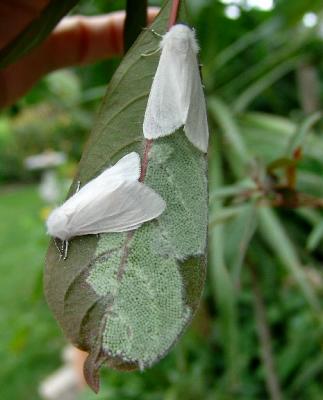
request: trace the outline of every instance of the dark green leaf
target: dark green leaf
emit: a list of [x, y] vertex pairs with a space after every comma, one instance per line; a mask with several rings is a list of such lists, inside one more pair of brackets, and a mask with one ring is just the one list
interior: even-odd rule
[[[207, 198], [206, 157], [189, 142], [181, 129], [174, 134], [154, 142], [151, 149], [143, 139], [142, 124], [149, 91], [159, 58], [158, 54], [147, 57], [141, 56], [157, 48], [159, 39], [148, 30], [143, 32], [124, 59], [111, 81], [98, 118], [80, 163], [78, 175], [71, 190], [75, 190], [76, 181], [80, 180], [83, 184], [130, 151], [137, 151], [142, 157], [149, 156], [145, 183], [160, 193], [167, 203], [166, 210], [159, 219], [145, 224], [137, 230], [130, 233], [100, 234], [99, 238], [93, 235], [76, 238], [71, 241], [68, 259], [64, 262], [59, 260], [57, 249], [52, 243], [48, 253], [45, 285], [47, 300], [67, 337], [78, 347], [90, 353], [85, 366], [85, 376], [93, 389], [98, 390], [98, 369], [104, 361], [114, 368], [127, 370], [149, 367], [166, 354], [190, 321], [197, 307], [204, 281], [207, 226]], [[160, 15], [153, 24], [153, 28], [160, 33], [166, 32], [171, 1], [167, 1]], [[185, 16], [181, 8], [180, 20], [185, 21]]]
[[308, 237], [306, 246], [308, 250], [312, 251], [316, 249], [320, 242], [322, 241], [323, 237], [323, 220], [321, 219], [319, 219], [317, 223]]
[[308, 280], [305, 273], [304, 268], [298, 258], [297, 253], [288, 235], [275, 214], [270, 208], [260, 207], [258, 208], [259, 230], [265, 242], [267, 242], [273, 251], [281, 261], [302, 291], [304, 296], [308, 302], [316, 311], [320, 310], [320, 304], [315, 292]]
[[288, 156], [292, 156], [294, 151], [299, 147], [303, 145], [309, 130], [322, 118], [322, 114], [321, 112], [317, 112], [313, 114], [304, 119], [304, 120], [296, 130], [295, 134], [293, 135], [288, 144], [286, 151], [286, 155]]
[[305, 56], [296, 56], [296, 57], [285, 60], [280, 64], [276, 66], [247, 87], [243, 92], [239, 94], [233, 105], [233, 109], [235, 113], [239, 113], [245, 110], [249, 105], [253, 101], [266, 89], [271, 86], [285, 75], [295, 68], [300, 62], [305, 60]]
[[285, 157], [274, 160], [274, 161], [267, 166], [267, 171], [272, 172], [278, 169], [284, 169], [288, 167], [291, 167], [296, 165], [296, 161], [292, 159]]
[[[213, 295], [217, 309], [221, 317], [219, 321], [220, 339], [222, 341], [227, 361], [227, 373], [230, 386], [236, 385], [239, 378], [240, 363], [236, 361], [239, 357], [239, 330], [237, 316], [236, 291], [226, 263], [224, 252], [224, 244], [226, 239], [223, 225], [219, 224], [209, 230], [210, 267], [210, 277]], [[210, 171], [210, 185], [212, 189], [216, 189], [217, 187], [221, 187], [223, 178], [221, 168], [221, 162], [219, 141], [217, 137], [213, 137], [213, 146], [211, 146]], [[222, 206], [221, 200], [217, 199], [212, 202], [210, 209], [210, 220], [214, 219], [227, 209]]]

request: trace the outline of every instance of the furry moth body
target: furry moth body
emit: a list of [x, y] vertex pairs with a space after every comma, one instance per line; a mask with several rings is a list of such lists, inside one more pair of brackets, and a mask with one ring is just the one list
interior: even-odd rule
[[207, 152], [209, 134], [207, 120], [205, 100], [201, 80], [197, 56], [199, 50], [194, 31], [187, 26], [182, 24], [177, 24], [172, 27], [163, 37], [160, 43], [161, 54], [158, 66], [153, 81], [145, 113], [143, 128], [144, 136], [148, 139], [154, 139], [171, 134], [184, 125], [184, 130], [187, 137], [193, 145], [203, 152]]
[[143, 223], [161, 215], [167, 205], [159, 194], [144, 184], [138, 181], [140, 174], [140, 159], [137, 153], [133, 152], [123, 157], [113, 166], [107, 169], [94, 179], [90, 181], [64, 203], [50, 214], [46, 222], [48, 234], [63, 241], [67, 241], [73, 237], [82, 235], [113, 232], [122, 232], [136, 229]]

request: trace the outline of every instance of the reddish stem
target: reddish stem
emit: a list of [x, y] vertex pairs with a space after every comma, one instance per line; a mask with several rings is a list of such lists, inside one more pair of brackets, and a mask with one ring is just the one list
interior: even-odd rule
[[286, 168], [287, 183], [289, 188], [294, 189], [295, 189], [296, 185], [297, 173], [297, 163], [301, 160], [302, 156], [302, 149], [300, 146], [296, 148], [293, 153], [293, 158], [295, 161], [295, 163], [291, 166]]
[[129, 245], [131, 241], [135, 231], [129, 231], [127, 234], [124, 246], [124, 250], [123, 253], [118, 270], [117, 275], [117, 280], [120, 281], [122, 280], [123, 275], [125, 271], [126, 264], [129, 253]]
[[176, 24], [178, 13], [180, 5], [180, 0], [173, 0], [172, 6], [168, 22], [168, 30], [174, 25]]
[[153, 142], [153, 140], [148, 140], [148, 138], [145, 142], [145, 146], [142, 163], [141, 166], [141, 174], [139, 180], [141, 182], [143, 182], [145, 178], [147, 170], [148, 164], [149, 159], [148, 161], [149, 152], [152, 146]]

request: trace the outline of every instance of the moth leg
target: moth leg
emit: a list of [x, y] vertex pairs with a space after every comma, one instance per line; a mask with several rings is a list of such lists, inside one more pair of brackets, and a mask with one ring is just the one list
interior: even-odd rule
[[[149, 31], [154, 35], [160, 39], [164, 38], [163, 37], [163, 35], [156, 32], [153, 28], [147, 27], [142, 29]], [[141, 54], [142, 57], [146, 57], [151, 56], [159, 52], [160, 48], [159, 49], [159, 45], [156, 49], [150, 52]]]
[[62, 241], [58, 240], [60, 239], [54, 238], [54, 242], [55, 246], [57, 249], [60, 255], [59, 259], [61, 260], [63, 256], [63, 247], [60, 247], [60, 244], [62, 244]]
[[68, 240], [64, 240], [63, 245], [64, 246], [63, 249], [64, 254], [62, 255], [64, 255], [63, 260], [65, 261], [67, 258], [69, 245], [69, 241]]
[[77, 185], [76, 189], [75, 194], [79, 192], [81, 186], [81, 182], [80, 179], [77, 183]]

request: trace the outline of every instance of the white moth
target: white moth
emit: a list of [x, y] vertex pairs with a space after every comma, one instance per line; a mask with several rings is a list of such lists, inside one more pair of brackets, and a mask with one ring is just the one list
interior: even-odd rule
[[162, 38], [160, 44], [161, 54], [157, 70], [152, 85], [145, 114], [143, 126], [143, 130], [145, 138], [150, 139], [154, 139], [171, 134], [184, 125], [184, 130], [188, 139], [202, 152], [207, 152], [209, 134], [207, 120], [205, 100], [201, 80], [197, 55], [199, 50], [194, 31], [187, 26], [182, 24], [176, 24]]
[[76, 236], [101, 233], [129, 231], [137, 228], [143, 223], [159, 216], [165, 210], [166, 204], [159, 194], [138, 180], [140, 176], [140, 159], [137, 153], [133, 152], [123, 157], [113, 166], [105, 170], [98, 176], [86, 184], [64, 203], [50, 214], [46, 222], [48, 234], [63, 241], [63, 249], [58, 248], [65, 259], [67, 254], [68, 240]]

